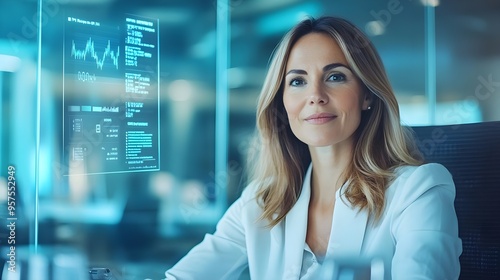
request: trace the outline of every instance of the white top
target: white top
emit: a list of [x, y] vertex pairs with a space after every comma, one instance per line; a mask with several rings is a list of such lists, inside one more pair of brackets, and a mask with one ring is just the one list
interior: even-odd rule
[[301, 280], [305, 280], [314, 279], [313, 277], [321, 266], [317, 258], [310, 248], [306, 242], [303, 254], [301, 272], [299, 278]]
[[[384, 261], [386, 279], [457, 279], [460, 271], [459, 257], [462, 251], [461, 241], [458, 237], [458, 223], [454, 207], [455, 189], [451, 174], [441, 164], [426, 164], [418, 167], [407, 166], [397, 169], [397, 177], [387, 189], [385, 194], [386, 204], [380, 220], [377, 224], [373, 224], [368, 218], [366, 211], [360, 211], [350, 205], [343, 195], [337, 192], [329, 244], [327, 250], [327, 257], [376, 257]], [[272, 228], [267, 227], [267, 222], [258, 219], [262, 212], [256, 201], [255, 195], [256, 187], [251, 184], [229, 208], [219, 222], [215, 234], [207, 234], [202, 242], [191, 250], [188, 254], [166, 273], [167, 279], [237, 279], [248, 265], [251, 279], [307, 279], [312, 271], [317, 269], [314, 263], [309, 266], [310, 260], [308, 254], [304, 252], [307, 229], [308, 208], [310, 196], [311, 166], [305, 176], [302, 190], [297, 202], [282, 221]]]

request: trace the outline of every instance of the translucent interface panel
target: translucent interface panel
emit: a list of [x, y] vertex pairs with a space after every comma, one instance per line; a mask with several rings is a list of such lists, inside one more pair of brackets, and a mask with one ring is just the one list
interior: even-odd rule
[[215, 161], [216, 71], [216, 19], [217, 5], [209, 1], [119, 1], [111, 0], [89, 1], [42, 1], [42, 7], [40, 79], [40, 124], [38, 209], [39, 245], [50, 252], [63, 245], [80, 254], [90, 267], [108, 267], [123, 279], [162, 279], [165, 270], [190, 249], [207, 232], [211, 232], [221, 215], [226, 172], [216, 172]]
[[105, 17], [97, 18], [87, 15], [80, 16], [76, 14], [67, 13], [64, 25], [63, 70], [63, 136], [63, 157], [66, 169], [62, 170], [65, 175], [130, 171], [159, 170], [159, 155], [159, 20], [131, 15], [124, 15], [111, 21]]

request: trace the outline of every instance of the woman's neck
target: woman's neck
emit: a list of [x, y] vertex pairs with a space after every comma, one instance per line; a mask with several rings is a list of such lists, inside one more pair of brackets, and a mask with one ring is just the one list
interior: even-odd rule
[[335, 197], [336, 191], [342, 186], [345, 180], [345, 172], [352, 161], [352, 145], [349, 145], [342, 148], [326, 147], [311, 147], [310, 150], [313, 168], [312, 173], [311, 191], [312, 191], [311, 201], [326, 205]]

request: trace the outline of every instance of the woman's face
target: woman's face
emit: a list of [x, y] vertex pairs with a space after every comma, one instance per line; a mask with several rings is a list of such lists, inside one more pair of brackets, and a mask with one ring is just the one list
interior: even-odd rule
[[362, 86], [351, 70], [343, 53], [334, 39], [327, 35], [319, 33], [311, 33], [300, 38], [292, 48], [286, 68], [284, 84], [283, 101], [292, 131], [297, 138], [306, 144], [313, 147], [333, 146], [346, 141], [353, 141], [352, 137], [360, 123], [362, 110], [366, 110], [369, 105], [369, 100], [362, 91]]

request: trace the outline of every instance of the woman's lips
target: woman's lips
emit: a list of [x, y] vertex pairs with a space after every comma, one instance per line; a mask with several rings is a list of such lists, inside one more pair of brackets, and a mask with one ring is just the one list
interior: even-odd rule
[[328, 113], [317, 113], [319, 114], [314, 114], [307, 117], [305, 120], [306, 121], [311, 124], [323, 124], [328, 122], [336, 118], [338, 116]]

